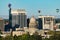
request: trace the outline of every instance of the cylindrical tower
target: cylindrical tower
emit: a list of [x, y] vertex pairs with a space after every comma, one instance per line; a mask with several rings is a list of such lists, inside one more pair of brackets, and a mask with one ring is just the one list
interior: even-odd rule
[[12, 20], [11, 9], [11, 4], [8, 4], [9, 10], [9, 23], [11, 29], [12, 27]]

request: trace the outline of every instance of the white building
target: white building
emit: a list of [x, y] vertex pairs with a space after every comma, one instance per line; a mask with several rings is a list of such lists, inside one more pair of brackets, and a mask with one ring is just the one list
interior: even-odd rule
[[53, 30], [54, 22], [54, 16], [38, 16], [38, 17], [39, 29], [44, 29]]
[[60, 23], [56, 23], [56, 31], [60, 31]]

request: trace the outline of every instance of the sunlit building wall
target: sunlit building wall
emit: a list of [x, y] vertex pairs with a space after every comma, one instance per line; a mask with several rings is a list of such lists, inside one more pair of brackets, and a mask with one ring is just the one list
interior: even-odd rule
[[38, 27], [41, 29], [44, 29], [53, 30], [54, 22], [54, 16], [38, 16], [38, 25], [39, 23]]
[[1, 17], [0, 19], [0, 30], [3, 31], [4, 31], [4, 21]]
[[27, 27], [27, 20], [26, 11], [23, 9], [16, 9], [18, 10], [13, 10], [11, 11], [12, 15], [12, 27], [16, 25], [19, 25], [19, 27]]

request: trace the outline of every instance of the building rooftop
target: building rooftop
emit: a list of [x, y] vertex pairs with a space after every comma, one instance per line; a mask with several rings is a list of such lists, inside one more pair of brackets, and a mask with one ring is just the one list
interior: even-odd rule
[[13, 14], [24, 13], [25, 14], [26, 13], [25, 9], [12, 9], [11, 12]]

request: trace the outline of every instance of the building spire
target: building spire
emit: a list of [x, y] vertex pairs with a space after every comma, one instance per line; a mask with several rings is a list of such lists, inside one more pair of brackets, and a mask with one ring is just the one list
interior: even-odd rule
[[9, 2], [8, 7], [11, 8], [11, 4]]

